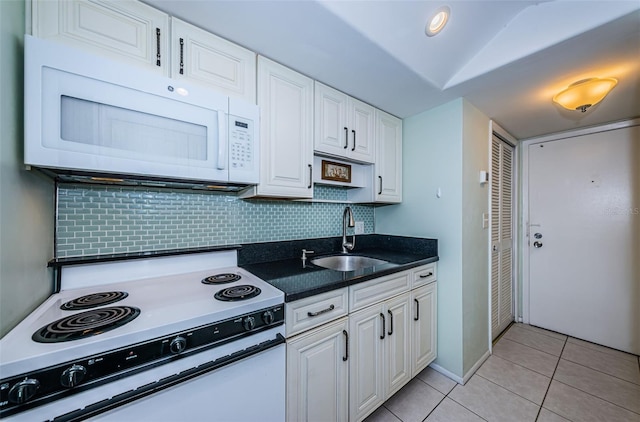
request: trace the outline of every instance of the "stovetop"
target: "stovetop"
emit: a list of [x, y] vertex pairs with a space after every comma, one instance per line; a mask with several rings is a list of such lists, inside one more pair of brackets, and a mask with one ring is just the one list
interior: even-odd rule
[[[69, 281], [65, 284], [63, 272], [63, 290], [54, 294], [9, 333], [0, 340], [1, 377], [5, 378], [62, 362], [76, 359], [163, 336], [284, 303], [284, 296], [282, 292], [248, 272], [235, 266], [218, 267], [219, 263], [235, 264], [234, 260], [207, 260], [207, 256], [200, 256], [193, 262], [193, 257], [185, 257], [186, 267], [198, 269], [186, 272], [183, 267], [175, 274], [163, 276], [157, 274], [167, 272], [165, 263], [153, 260], [131, 268], [131, 263], [111, 264], [109, 268], [83, 269], [80, 276], [69, 277]], [[66, 310], [64, 305], [68, 302], [85, 296], [122, 291], [122, 298], [116, 302], [101, 305], [95, 309], [105, 309], [115, 307], [128, 307], [139, 309], [140, 313], [124, 325], [84, 338], [56, 343], [33, 341], [33, 334], [55, 321], [77, 314], [91, 313], [93, 309]], [[260, 294], [237, 301], [223, 301], [213, 297], [223, 289], [244, 291], [243, 286], [254, 286]], [[217, 274], [235, 274], [240, 276], [239, 280], [221, 284], [205, 284], [201, 280]], [[123, 282], [106, 282], [116, 277], [129, 278]], [[88, 287], [76, 287], [83, 283], [82, 276], [87, 278]]]

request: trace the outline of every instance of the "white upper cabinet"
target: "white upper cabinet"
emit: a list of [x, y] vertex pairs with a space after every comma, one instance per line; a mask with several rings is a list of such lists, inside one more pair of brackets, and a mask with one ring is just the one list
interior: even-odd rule
[[377, 136], [376, 135], [377, 157], [375, 168], [375, 202], [394, 203], [400, 203], [402, 200], [402, 121], [397, 118], [379, 110], [376, 110]]
[[36, 37], [56, 40], [70, 45], [149, 69], [165, 76], [169, 76], [169, 16], [136, 0], [105, 1], [101, 0], [32, 0], [32, 32]]
[[176, 18], [172, 18], [171, 40], [172, 46], [171, 73], [172, 78], [180, 79], [184, 78], [190, 81], [211, 87], [218, 91], [230, 96], [242, 98], [251, 103], [256, 104], [256, 54], [253, 52]]
[[371, 106], [323, 84], [315, 81], [315, 102], [314, 147], [315, 151], [350, 160], [373, 163], [375, 159], [374, 135], [375, 123], [374, 119], [375, 109]]
[[261, 112], [260, 129], [261, 156], [259, 185], [244, 193], [243, 197], [258, 196], [266, 196], [286, 198], [312, 198], [313, 194], [313, 92], [314, 88], [313, 80], [264, 57], [258, 56], [258, 93], [257, 97]]

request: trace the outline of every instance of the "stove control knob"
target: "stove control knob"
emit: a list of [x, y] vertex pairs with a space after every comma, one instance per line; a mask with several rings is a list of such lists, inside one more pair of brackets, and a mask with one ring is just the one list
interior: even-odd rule
[[178, 354], [185, 350], [186, 346], [186, 340], [183, 336], [178, 336], [171, 341], [169, 347], [172, 354]]
[[85, 366], [75, 364], [70, 367], [64, 370], [61, 376], [60, 380], [61, 384], [65, 387], [70, 388], [74, 387], [80, 384], [83, 380], [87, 372]]
[[32, 398], [36, 393], [39, 388], [40, 384], [39, 380], [26, 378], [24, 380], [19, 382], [12, 387], [9, 392], [8, 397], [9, 401], [16, 404], [21, 404], [26, 402]]
[[262, 318], [265, 324], [268, 325], [272, 324], [274, 321], [275, 317], [272, 311], [266, 311], [262, 314]]
[[254, 327], [255, 329], [255, 318], [251, 316], [247, 316], [243, 321], [243, 326], [246, 331], [251, 331]]

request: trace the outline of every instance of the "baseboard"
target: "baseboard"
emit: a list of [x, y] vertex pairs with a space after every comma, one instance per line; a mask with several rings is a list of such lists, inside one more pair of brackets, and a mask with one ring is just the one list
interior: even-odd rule
[[490, 351], [487, 351], [473, 366], [464, 376], [463, 379], [463, 386], [467, 382], [480, 367], [490, 356], [491, 355]]
[[463, 379], [437, 364], [432, 363], [428, 366], [430, 367], [436, 371], [455, 381], [460, 384], [463, 384]]

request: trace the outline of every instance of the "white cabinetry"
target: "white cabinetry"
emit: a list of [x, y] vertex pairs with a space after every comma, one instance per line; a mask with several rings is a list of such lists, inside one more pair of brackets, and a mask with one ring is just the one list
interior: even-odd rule
[[287, 421], [291, 422], [308, 421], [339, 421], [346, 422], [348, 418], [348, 346], [347, 317], [337, 321], [327, 324], [294, 338], [287, 343]]
[[173, 17], [171, 21], [172, 55], [172, 66], [171, 76], [177, 79], [186, 79], [212, 88], [229, 96], [242, 98], [251, 103], [256, 104], [256, 54], [246, 49], [208, 32]]
[[375, 166], [375, 202], [398, 203], [402, 201], [402, 121], [397, 118], [379, 110], [376, 110], [376, 154], [377, 158]]
[[135, 0], [108, 1], [102, 0], [32, 0], [32, 32], [36, 37], [56, 40], [76, 47], [86, 49], [96, 53], [143, 67], [169, 77], [169, 16], [166, 14]]
[[380, 303], [366, 308], [350, 315], [349, 320], [350, 331], [352, 338], [350, 372], [350, 421], [362, 420], [411, 379], [409, 316], [409, 292]]
[[311, 198], [313, 194], [312, 166], [313, 160], [313, 80], [266, 58], [258, 56], [258, 104], [261, 110], [260, 133], [261, 151], [260, 184], [247, 192], [242, 196], [268, 196], [294, 198]]
[[315, 96], [314, 147], [315, 151], [345, 159], [369, 163], [373, 163], [375, 159], [375, 145], [374, 141], [375, 129], [375, 122], [374, 117], [375, 109], [371, 106], [323, 84], [315, 81]]
[[436, 358], [437, 350], [437, 331], [436, 318], [437, 288], [436, 283], [431, 283], [416, 289], [411, 292], [411, 301], [413, 309], [413, 314], [411, 320], [412, 327], [411, 342], [412, 353], [411, 354], [411, 373], [412, 377], [416, 375], [420, 372], [431, 362]]

